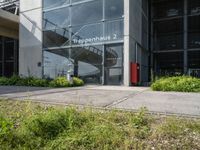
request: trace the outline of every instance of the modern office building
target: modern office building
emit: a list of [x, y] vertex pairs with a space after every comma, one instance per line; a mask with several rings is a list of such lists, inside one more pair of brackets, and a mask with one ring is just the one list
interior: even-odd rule
[[[195, 76], [200, 76], [200, 0], [101, 0], [20, 0], [19, 25], [19, 75], [28, 76], [34, 76], [42, 78], [54, 78], [58, 76], [65, 76], [70, 73], [73, 76], [78, 76], [88, 83], [110, 85], [131, 85], [131, 75], [137, 70], [132, 70], [131, 63], [135, 63], [139, 64], [139, 82], [144, 84], [149, 82], [151, 78], [157, 75], [166, 75], [189, 74]], [[4, 66], [4, 68], [0, 70], [4, 70], [8, 67]]]

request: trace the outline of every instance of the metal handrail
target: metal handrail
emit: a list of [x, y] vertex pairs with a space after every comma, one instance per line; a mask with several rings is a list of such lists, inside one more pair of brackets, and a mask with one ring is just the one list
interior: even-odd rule
[[0, 0], [0, 9], [2, 9], [6, 11], [7, 11], [11, 12], [9, 11], [14, 8], [15, 10], [14, 14], [17, 15], [19, 11], [19, 0]]

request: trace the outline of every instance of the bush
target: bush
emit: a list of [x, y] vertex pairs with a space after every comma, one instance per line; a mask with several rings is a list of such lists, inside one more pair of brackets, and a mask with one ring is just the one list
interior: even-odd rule
[[10, 78], [2, 77], [0, 77], [0, 85], [9, 85], [26, 86], [43, 87], [67, 87], [76, 86], [80, 86], [84, 85], [84, 83], [81, 79], [74, 77], [73, 80], [73, 84], [70, 84], [66, 77], [58, 77], [55, 79], [51, 81], [50, 81], [47, 79], [42, 79], [31, 77], [22, 77], [24, 78], [15, 75]]
[[9, 80], [5, 77], [0, 77], [0, 85], [9, 85]]
[[161, 78], [153, 83], [151, 86], [151, 88], [155, 91], [169, 91], [186, 92], [200, 92], [200, 79], [192, 77], [184, 76], [180, 76], [178, 77], [165, 77]]
[[50, 87], [70, 87], [71, 86], [70, 82], [65, 78], [67, 77], [57, 77], [56, 79], [52, 80], [49, 84]]
[[76, 77], [73, 77], [73, 86], [83, 86], [84, 85], [84, 81]]

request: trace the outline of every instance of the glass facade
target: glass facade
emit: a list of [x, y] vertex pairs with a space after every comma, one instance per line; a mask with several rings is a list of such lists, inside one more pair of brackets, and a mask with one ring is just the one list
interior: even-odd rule
[[198, 72], [198, 77], [200, 77], [200, 56], [199, 58], [200, 50], [200, 1], [198, 0], [156, 0], [152, 0], [152, 6], [151, 4], [152, 9], [151, 13], [152, 13], [152, 36], [153, 34], [152, 41], [152, 46], [154, 66], [155, 73], [158, 75], [164, 75], [185, 74], [190, 74], [190, 72]]
[[18, 70], [18, 41], [10, 38], [0, 36], [0, 76], [4, 76], [9, 77], [13, 75], [13, 74], [17, 74]]
[[123, 48], [124, 14], [124, 0], [43, 0], [43, 47], [44, 77], [49, 78], [54, 78], [58, 76], [65, 76], [68, 72], [73, 76], [78, 76], [83, 79], [87, 83], [112, 84], [122, 84], [123, 80]]

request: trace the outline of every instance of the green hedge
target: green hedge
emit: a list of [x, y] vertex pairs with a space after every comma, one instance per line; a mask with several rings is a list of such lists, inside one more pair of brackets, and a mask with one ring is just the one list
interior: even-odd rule
[[43, 79], [36, 78], [32, 77], [22, 77], [24, 78], [17, 76], [13, 76], [9, 78], [4, 77], [0, 77], [0, 85], [8, 85], [25, 86], [42, 87], [66, 87], [79, 86], [83, 86], [84, 84], [83, 80], [80, 79], [76, 77], [73, 78], [73, 82], [71, 83], [65, 78], [67, 77], [58, 77], [53, 80]]
[[200, 92], [200, 79], [192, 77], [186, 76], [180, 76], [176, 77], [163, 77], [154, 82], [151, 86], [152, 90], [157, 91], [168, 91], [185, 92]]

